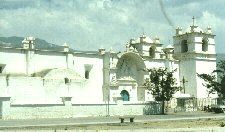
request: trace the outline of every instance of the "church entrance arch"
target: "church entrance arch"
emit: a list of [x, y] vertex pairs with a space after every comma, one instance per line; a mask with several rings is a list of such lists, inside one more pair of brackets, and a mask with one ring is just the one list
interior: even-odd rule
[[118, 80], [135, 80], [139, 86], [142, 86], [144, 82], [144, 76], [145, 72], [144, 70], [146, 67], [142, 58], [137, 54], [132, 52], [128, 52], [128, 53], [123, 54], [118, 61], [117, 66], [117, 71], [116, 75]]

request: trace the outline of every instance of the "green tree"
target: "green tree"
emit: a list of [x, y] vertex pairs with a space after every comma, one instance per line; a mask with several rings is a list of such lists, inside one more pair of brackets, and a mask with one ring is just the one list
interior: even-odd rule
[[211, 73], [213, 74], [208, 74], [202, 73], [204, 74], [198, 74], [197, 72], [197, 76], [204, 80], [203, 86], [204, 85], [208, 90], [208, 92], [209, 94], [214, 93], [216, 92], [218, 95], [220, 99], [225, 99], [225, 61], [220, 61], [217, 65], [217, 70], [215, 70]]
[[156, 69], [154, 68], [152, 69], [146, 69], [149, 74], [149, 78], [146, 79], [144, 85], [149, 90], [150, 90], [152, 95], [155, 96], [155, 100], [157, 101], [161, 101], [162, 103], [162, 114], [166, 113], [164, 111], [165, 101], [169, 101], [172, 97], [174, 93], [180, 89], [180, 87], [176, 86], [176, 80], [173, 76], [173, 73], [176, 71], [168, 71], [167, 68], [160, 68]]

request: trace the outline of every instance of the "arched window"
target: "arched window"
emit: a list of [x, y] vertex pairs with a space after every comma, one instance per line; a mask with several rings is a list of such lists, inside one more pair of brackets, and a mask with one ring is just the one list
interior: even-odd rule
[[122, 98], [123, 101], [129, 101], [130, 99], [129, 94], [126, 90], [122, 90], [120, 94]]
[[84, 76], [85, 74], [85, 79], [89, 79], [90, 77], [90, 72], [93, 66], [92, 64], [85, 64], [84, 67], [85, 71]]
[[149, 51], [149, 55], [151, 58], [155, 58], [155, 47], [150, 47]]
[[182, 40], [181, 45], [181, 53], [184, 53], [188, 51], [188, 47], [187, 40]]
[[208, 51], [208, 41], [205, 39], [203, 39], [202, 42], [202, 51], [205, 51], [203, 52]]

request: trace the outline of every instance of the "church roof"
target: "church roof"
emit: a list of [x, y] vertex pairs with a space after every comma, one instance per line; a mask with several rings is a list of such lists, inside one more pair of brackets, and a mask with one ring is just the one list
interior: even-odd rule
[[200, 27], [196, 26], [191, 26], [186, 29], [186, 33], [198, 32], [199, 33], [204, 33], [204, 32]]

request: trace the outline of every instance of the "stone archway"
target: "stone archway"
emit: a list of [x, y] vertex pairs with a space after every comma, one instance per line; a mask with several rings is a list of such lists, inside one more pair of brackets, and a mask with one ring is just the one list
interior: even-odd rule
[[117, 79], [130, 80], [135, 80], [139, 86], [144, 84], [144, 70], [146, 67], [143, 60], [140, 56], [135, 53], [131, 52], [129, 52], [124, 54], [123, 54], [118, 61], [117, 66], [117, 71], [116, 76], [117, 74]]

